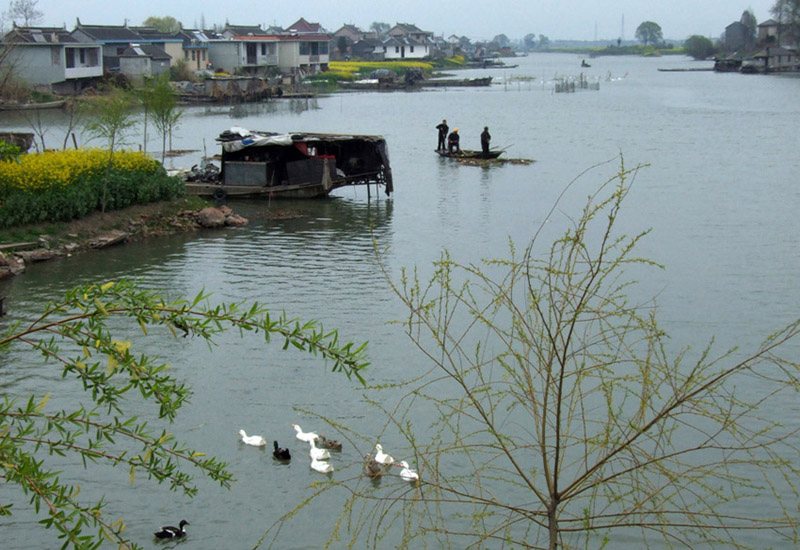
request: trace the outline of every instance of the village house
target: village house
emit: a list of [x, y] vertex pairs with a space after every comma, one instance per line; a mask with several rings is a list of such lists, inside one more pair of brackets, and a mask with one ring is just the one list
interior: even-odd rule
[[182, 56], [187, 62], [189, 67], [197, 72], [209, 69], [210, 62], [209, 51], [210, 39], [208, 35], [205, 31], [196, 29], [182, 29], [175, 35], [182, 40]]
[[119, 58], [127, 48], [133, 43], [141, 44], [150, 42], [126, 25], [119, 26], [105, 25], [85, 25], [77, 18], [76, 26], [70, 33], [78, 42], [98, 44], [102, 46], [103, 66], [105, 71], [119, 70]]
[[14, 76], [31, 85], [41, 85], [48, 86], [52, 92], [67, 94], [77, 92], [94, 85], [103, 74], [102, 48], [96, 44], [77, 41], [65, 28], [39, 27], [19, 27], [15, 25], [3, 38], [3, 43], [0, 47], [8, 50], [7, 66], [12, 68]]
[[278, 64], [281, 72], [295, 75], [301, 78], [305, 75], [315, 74], [327, 70], [330, 58], [329, 53], [329, 47], [331, 35], [317, 23], [310, 23], [301, 18], [277, 36], [279, 43], [278, 48]]
[[230, 74], [244, 74], [260, 76], [264, 76], [278, 66], [278, 46], [279, 42], [276, 36], [263, 30], [260, 25], [253, 26], [227, 25], [224, 30], [214, 37], [209, 37], [208, 53], [210, 62], [215, 70], [221, 70]]
[[164, 51], [170, 58], [170, 66], [172, 66], [179, 60], [184, 57], [183, 38], [175, 33], [163, 33], [151, 27], [131, 27], [132, 30], [141, 36], [146, 43], [156, 46]]
[[150, 77], [156, 77], [169, 72], [172, 57], [159, 47], [152, 44], [141, 44], [133, 43], [128, 46], [119, 57], [120, 68], [120, 73], [125, 75], [134, 86], [142, 86]]
[[357, 43], [368, 40], [377, 41], [377, 34], [373, 31], [364, 31], [352, 24], [346, 24], [333, 33], [330, 48], [331, 59], [342, 59], [353, 55], [352, 46]]
[[404, 23], [398, 23], [387, 32], [387, 37], [383, 42], [384, 57], [388, 60], [393, 59], [419, 59], [428, 58], [433, 56], [433, 33], [428, 31], [424, 31], [412, 24]]

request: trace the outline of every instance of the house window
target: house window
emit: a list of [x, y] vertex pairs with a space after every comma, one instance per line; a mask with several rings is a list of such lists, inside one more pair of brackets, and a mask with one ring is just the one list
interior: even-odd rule
[[398, 55], [400, 51], [400, 47], [398, 46], [397, 46], [395, 48], [395, 53], [398, 53]]
[[116, 55], [119, 56], [123, 55], [125, 48], [123, 47], [119, 47], [117, 48], [116, 49]]
[[414, 47], [412, 44], [410, 47], [410, 53], [413, 53], [414, 51]]
[[327, 55], [329, 52], [329, 43], [327, 42], [323, 42], [319, 43], [319, 53], [322, 55]]
[[83, 48], [79, 50], [79, 54], [80, 62], [81, 66], [85, 66], [86, 62], [85, 48], [84, 50]]
[[267, 45], [266, 43], [262, 43], [261, 46], [261, 54], [262, 56], [266, 56], [267, 54]]
[[190, 54], [189, 50], [184, 50], [185, 57], [188, 61]]
[[[66, 68], [70, 69], [75, 67], [74, 49], [65, 49], [66, 64]], [[54, 47], [53, 52], [57, 53], [58, 49], [57, 51]]]
[[206, 59], [206, 54], [207, 54], [206, 50], [202, 50], [202, 60], [205, 61]]
[[191, 57], [193, 61], [196, 60], [196, 52], [197, 51], [193, 50], [192, 51]]
[[309, 55], [310, 51], [309, 44], [308, 42], [300, 42], [299, 45], [299, 54], [302, 55]]

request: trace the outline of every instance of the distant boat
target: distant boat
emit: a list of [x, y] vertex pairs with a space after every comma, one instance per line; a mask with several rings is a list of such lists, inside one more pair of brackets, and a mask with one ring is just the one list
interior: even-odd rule
[[36, 103], [12, 103], [0, 102], [0, 111], [34, 110], [43, 109], [49, 109], [60, 108], [64, 106], [67, 100], [57, 100], [55, 101]]
[[443, 157], [459, 159], [496, 159], [502, 154], [503, 150], [490, 150], [487, 157], [483, 155], [482, 151], [468, 150], [463, 149], [452, 153], [446, 150], [437, 150], [436, 152]]

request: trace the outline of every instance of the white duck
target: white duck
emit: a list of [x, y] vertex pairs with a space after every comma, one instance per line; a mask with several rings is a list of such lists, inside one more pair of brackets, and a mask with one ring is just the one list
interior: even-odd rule
[[242, 437], [242, 442], [249, 445], [261, 447], [266, 445], [266, 440], [262, 436], [258, 435], [248, 436], [244, 430], [241, 430], [237, 433]]
[[309, 455], [312, 459], [319, 460], [326, 460], [330, 459], [330, 452], [326, 449], [317, 448], [313, 439], [310, 442], [310, 451]]
[[330, 463], [325, 461], [319, 460], [311, 456], [312, 460], [309, 466], [316, 471], [322, 473], [330, 473], [334, 471], [333, 467]]
[[403, 468], [400, 473], [400, 477], [405, 480], [411, 482], [419, 480], [419, 474], [414, 470], [410, 468], [409, 464], [405, 461], [401, 461], [398, 466]]
[[310, 443], [316, 441], [318, 438], [318, 434], [311, 432], [303, 432], [300, 426], [296, 424], [292, 424], [292, 425], [296, 432], [296, 439]]
[[389, 465], [393, 464], [394, 460], [391, 456], [384, 452], [382, 447], [379, 443], [375, 445], [376, 452], [374, 457], [375, 461], [381, 464], [385, 465]]

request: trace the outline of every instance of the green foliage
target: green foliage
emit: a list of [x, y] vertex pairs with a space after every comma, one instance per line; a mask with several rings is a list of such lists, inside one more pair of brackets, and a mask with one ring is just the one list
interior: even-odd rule
[[101, 200], [101, 212], [105, 212], [107, 205], [108, 190], [107, 183], [111, 173], [115, 148], [123, 142], [125, 135], [136, 123], [132, 115], [133, 97], [127, 92], [119, 88], [112, 88], [109, 92], [97, 98], [91, 107], [91, 118], [85, 127], [90, 136], [105, 140], [109, 151], [109, 158], [103, 188], [103, 192]]
[[172, 16], [156, 17], [158, 16], [151, 16], [143, 21], [143, 26], [151, 27], [162, 33], [177, 33], [181, 28], [181, 23]]
[[[539, 242], [539, 231], [521, 252], [511, 243], [508, 256], [463, 265], [444, 252], [429, 279], [404, 270], [393, 288], [407, 308], [407, 315], [397, 322], [431, 368], [406, 384], [403, 396], [394, 404], [380, 394], [369, 398], [377, 410], [371, 423], [391, 432], [380, 439], [406, 439], [405, 446], [393, 445], [394, 456], [411, 456], [422, 478], [418, 486], [384, 479], [380, 488], [350, 479], [320, 487], [319, 491], [342, 489], [348, 500], [330, 538], [351, 547], [383, 548], [389, 539], [393, 548], [604, 548], [614, 539], [640, 538], [640, 548], [745, 548], [763, 532], [791, 546], [798, 529], [796, 478], [800, 473], [798, 428], [765, 418], [761, 409], [773, 401], [789, 402], [800, 388], [800, 365], [791, 357], [800, 331], [800, 319], [766, 338], [756, 350], [713, 355], [711, 344], [698, 352], [674, 348], [657, 320], [654, 306], [631, 296], [635, 282], [631, 275], [658, 266], [634, 252], [647, 231], [630, 236], [618, 233], [618, 219], [638, 168], [629, 171], [622, 163], [617, 174], [589, 196], [581, 215], [565, 221], [565, 231], [551, 243]], [[558, 203], [544, 217], [552, 228]], [[772, 497], [769, 510], [752, 505]]]
[[645, 21], [638, 26], [635, 33], [636, 38], [642, 42], [646, 47], [648, 44], [657, 45], [663, 41], [662, 29], [657, 23], [650, 21]]
[[83, 217], [101, 208], [104, 203], [107, 210], [121, 209], [133, 205], [177, 198], [185, 193], [185, 186], [180, 178], [167, 176], [162, 167], [156, 172], [129, 172], [115, 171], [107, 175], [100, 174], [65, 187], [52, 187], [37, 193], [25, 192], [12, 193], [3, 198], [3, 206], [0, 210], [0, 227], [5, 228], [40, 222], [67, 221]]
[[715, 54], [715, 49], [713, 44], [710, 39], [700, 35], [692, 35], [684, 42], [684, 49], [688, 55], [692, 57], [696, 60], [704, 60]]
[[161, 161], [164, 162], [167, 148], [167, 138], [177, 126], [183, 111], [177, 108], [177, 98], [169, 83], [169, 75], [165, 73], [150, 81], [141, 95], [143, 103], [152, 116], [153, 122], [162, 139], [162, 154]]
[[0, 162], [13, 162], [18, 160], [22, 153], [21, 148], [13, 144], [0, 140]]
[[[133, 484], [142, 480], [168, 485], [169, 489], [193, 497], [198, 490], [191, 472], [196, 472], [228, 488], [234, 479], [226, 464], [184, 443], [168, 432], [168, 425], [191, 396], [190, 388], [170, 375], [169, 366], [150, 357], [145, 351], [148, 337], [161, 333], [168, 337], [191, 336], [213, 342], [217, 335], [232, 328], [244, 337], [256, 335], [268, 344], [273, 337], [283, 342], [283, 349], [294, 348], [318, 355], [332, 363], [332, 370], [361, 380], [361, 372], [367, 365], [364, 359], [365, 345], [339, 344], [336, 332], [325, 332], [316, 322], [301, 322], [282, 315], [273, 317], [268, 309], [256, 303], [210, 306], [204, 293], [191, 300], [171, 300], [156, 292], [139, 289], [132, 281], [89, 285], [69, 291], [63, 300], [46, 305], [41, 315], [14, 323], [0, 338], [0, 353], [15, 351], [44, 359], [45, 368], [60, 369], [63, 379], [77, 381], [93, 404], [89, 407], [77, 406], [69, 410], [54, 410], [48, 403], [51, 394], [20, 399], [4, 398], [0, 405], [0, 478], [5, 482], [0, 507], [0, 515], [12, 516], [15, 502], [30, 501], [37, 513], [46, 516], [40, 524], [56, 530], [64, 548], [95, 549], [108, 539], [121, 549], [141, 548], [124, 536], [124, 517], [115, 518], [105, 509], [115, 495], [107, 495], [94, 503], [80, 499], [81, 487], [64, 481], [57, 470], [60, 457], [70, 457], [90, 468], [109, 467]], [[136, 399], [150, 405], [157, 421], [150, 423], [125, 411]], [[127, 340], [135, 334], [140, 345]]]

